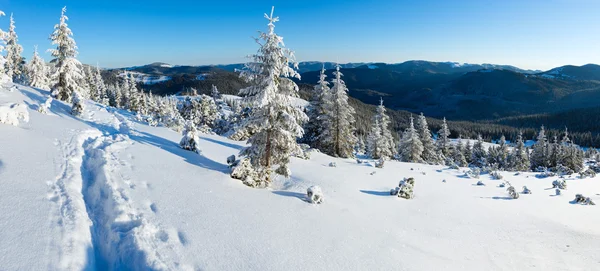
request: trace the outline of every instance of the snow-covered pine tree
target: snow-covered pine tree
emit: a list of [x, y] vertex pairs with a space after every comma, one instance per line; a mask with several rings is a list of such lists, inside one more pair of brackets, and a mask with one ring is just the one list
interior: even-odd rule
[[214, 100], [210, 97], [203, 94], [200, 96], [200, 100], [198, 104], [199, 122], [198, 126], [205, 126], [212, 129], [215, 125], [215, 121], [219, 118], [219, 112], [216, 104]]
[[560, 157], [561, 157], [564, 150], [561, 144], [560, 145], [556, 136], [554, 136], [551, 143], [548, 144], [548, 167], [552, 168], [557, 166], [560, 162]]
[[101, 74], [101, 69], [97, 66], [94, 73], [94, 84], [96, 88], [96, 92], [95, 96], [97, 97], [96, 103], [97, 102], [104, 105], [109, 105], [109, 99], [108, 90], [106, 85]]
[[469, 164], [473, 162], [472, 159], [473, 150], [472, 149], [472, 145], [470, 141], [471, 140], [467, 140], [465, 144], [464, 150], [463, 153], [464, 156], [466, 161], [467, 161], [467, 164]]
[[524, 145], [524, 141], [520, 130], [517, 137], [516, 144], [511, 155], [511, 169], [517, 171], [529, 171], [530, 165], [528, 151]]
[[309, 145], [313, 148], [322, 149], [322, 145], [321, 142], [323, 138], [321, 136], [324, 128], [325, 98], [328, 97], [330, 91], [329, 84], [326, 79], [324, 65], [321, 70], [317, 84], [313, 88], [310, 99], [310, 104], [307, 110], [307, 114], [309, 119], [305, 126], [305, 133], [302, 141]]
[[400, 157], [403, 162], [408, 162], [419, 163], [423, 162], [422, 158], [423, 146], [418, 133], [414, 127], [414, 122], [411, 114], [409, 127], [405, 131], [400, 142], [399, 149], [399, 153]]
[[538, 135], [536, 143], [533, 145], [533, 149], [531, 153], [531, 159], [530, 157], [531, 166], [534, 170], [539, 167], [548, 167], [549, 165], [548, 148], [548, 144], [545, 133], [544, 126], [542, 126]]
[[558, 154], [558, 164], [566, 167], [576, 172], [580, 172], [583, 168], [583, 159], [584, 155], [582, 150], [577, 145], [573, 144], [568, 136], [568, 131], [569, 130], [565, 129], [565, 133], [561, 141]]
[[186, 150], [192, 151], [195, 152], [200, 153], [200, 151], [198, 147], [199, 139], [199, 134], [197, 130], [195, 125], [191, 122], [190, 121], [186, 122], [185, 128], [183, 132], [183, 136], [180, 142], [180, 147]]
[[437, 150], [431, 133], [429, 129], [427, 121], [422, 112], [418, 118], [417, 125], [416, 123], [416, 128], [419, 134], [419, 137], [423, 145], [423, 149], [422, 158], [423, 161], [429, 164], [440, 164], [443, 162], [439, 156], [439, 152]]
[[483, 140], [480, 134], [478, 137], [477, 141], [473, 144], [472, 163], [474, 166], [482, 168], [488, 165], [487, 160], [487, 153], [483, 145]]
[[381, 126], [378, 119], [374, 117], [374, 120], [371, 126], [371, 128], [368, 135], [367, 136], [366, 151], [369, 156], [374, 159], [378, 159], [380, 158], [380, 154], [381, 152], [379, 144], [382, 140], [381, 139], [382, 135], [381, 134]]
[[321, 136], [323, 148], [324, 152], [333, 156], [345, 158], [353, 157], [353, 148], [356, 143], [357, 139], [355, 135], [355, 122], [354, 115], [355, 111], [353, 107], [348, 104], [348, 89], [345, 84], [345, 82], [341, 79], [342, 75], [339, 64], [333, 73], [335, 78], [332, 81], [332, 86], [329, 93], [325, 99], [324, 109], [325, 109], [323, 130]]
[[438, 131], [437, 144], [437, 148], [440, 153], [445, 157], [449, 157], [450, 155], [450, 141], [449, 139], [450, 135], [450, 131], [449, 129], [445, 118], [443, 118], [442, 128]]
[[212, 98], [217, 102], [217, 100], [223, 99], [222, 98], [222, 96], [218, 90], [218, 88], [214, 85], [212, 85], [211, 94]]
[[273, 17], [274, 6], [270, 15], [265, 14], [265, 18], [269, 21], [267, 33], [261, 32], [259, 38], [254, 39], [260, 46], [258, 52], [250, 57], [251, 61], [246, 64], [240, 75], [250, 83], [249, 87], [240, 90], [240, 95], [244, 97], [245, 102], [252, 105], [252, 110], [249, 117], [243, 125], [256, 127], [255, 133], [248, 140], [249, 146], [243, 149], [239, 154], [249, 158], [253, 167], [261, 176], [255, 181], [261, 183], [257, 186], [268, 186], [271, 181], [271, 166], [278, 165], [275, 173], [289, 177], [291, 172], [288, 166], [291, 155], [302, 151], [295, 139], [303, 135], [302, 123], [309, 119], [301, 109], [292, 105], [292, 98], [298, 96], [298, 86], [289, 77], [301, 78], [299, 74], [290, 64], [297, 68], [293, 52], [283, 46], [283, 38], [275, 34], [275, 22], [279, 21], [279, 17]]
[[459, 136], [456, 146], [453, 148], [452, 159], [455, 164], [461, 167], [465, 167], [469, 165], [468, 164], [465, 158], [464, 153], [464, 149], [462, 140]]
[[22, 46], [18, 42], [18, 37], [15, 30], [15, 24], [12, 13], [10, 19], [10, 23], [9, 30], [5, 36], [6, 51], [7, 51], [5, 67], [6, 73], [13, 81], [18, 82], [22, 82], [23, 70], [23, 59], [21, 54], [23, 50]]
[[44, 90], [49, 90], [49, 83], [47, 75], [48, 75], [48, 69], [43, 59], [39, 56], [37, 46], [35, 46], [34, 52], [33, 56], [27, 66], [27, 70], [29, 82], [29, 85], [32, 87]]
[[79, 116], [83, 113], [84, 109], [84, 100], [81, 96], [80, 92], [74, 91], [72, 95], [73, 95], [72, 100], [72, 105], [71, 114], [75, 116]]
[[[0, 78], [0, 82], [3, 82], [13, 80], [7, 76], [5, 67], [6, 63], [6, 59], [3, 54], [1, 54], [6, 48], [5, 47], [5, 38], [7, 34], [7, 33], [0, 29]], [[6, 16], [4, 12], [0, 10], [0, 16]]]
[[80, 91], [80, 87], [78, 83], [82, 76], [80, 69], [79, 70], [80, 63], [76, 58], [78, 53], [76, 43], [72, 37], [73, 33], [67, 24], [68, 17], [65, 15], [66, 11], [66, 7], [63, 7], [59, 24], [55, 25], [54, 30], [50, 37], [52, 44], [57, 46], [56, 49], [49, 50], [54, 58], [53, 62], [54, 62], [56, 70], [54, 75], [56, 83], [52, 88], [53, 96], [60, 100], [70, 102], [74, 92]]
[[373, 118], [371, 130], [368, 136], [367, 150], [369, 155], [374, 159], [382, 158], [387, 159], [393, 157], [396, 149], [393, 137], [389, 128], [390, 124], [390, 119], [383, 104], [383, 100], [381, 98], [380, 103], [381, 104], [377, 107], [377, 111]]

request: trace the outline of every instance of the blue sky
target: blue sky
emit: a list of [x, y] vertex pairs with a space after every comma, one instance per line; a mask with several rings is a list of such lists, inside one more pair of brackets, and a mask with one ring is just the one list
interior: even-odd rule
[[[415, 59], [437, 61], [508, 64], [531, 69], [546, 69], [567, 64], [581, 65], [600, 61], [600, 1], [592, 0], [479, 0], [475, 1], [425, 0], [416, 1], [400, 0], [363, 1], [347, 0], [252, 1], [162, 0], [131, 1], [127, 0], [0, 0], [0, 7], [8, 16], [0, 19], [0, 28], [7, 30], [9, 14], [14, 13], [19, 39], [25, 49], [24, 56], [30, 58], [35, 44], [43, 51], [51, 47], [48, 37], [59, 18], [61, 8], [66, 5], [68, 9], [69, 23], [79, 47], [81, 61], [90, 64], [98, 63], [103, 67], [119, 67], [161, 62], [184, 65], [222, 64], [244, 62], [244, 56], [256, 52], [257, 46], [251, 38], [260, 30], [266, 30], [266, 20], [261, 16], [275, 4], [275, 13], [281, 19], [276, 28], [288, 47], [295, 51], [298, 61], [381, 62], [395, 63]], [[49, 55], [44, 52], [44, 59], [49, 60]]]

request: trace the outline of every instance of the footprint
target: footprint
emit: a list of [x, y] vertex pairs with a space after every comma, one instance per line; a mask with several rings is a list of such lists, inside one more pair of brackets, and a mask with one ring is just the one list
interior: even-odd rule
[[184, 232], [180, 231], [178, 231], [178, 238], [181, 244], [185, 246], [188, 244], [188, 240], [186, 234]]
[[151, 212], [157, 213], [158, 210], [156, 205], [157, 204], [153, 203], [151, 204], [150, 205], [150, 209], [153, 211]]

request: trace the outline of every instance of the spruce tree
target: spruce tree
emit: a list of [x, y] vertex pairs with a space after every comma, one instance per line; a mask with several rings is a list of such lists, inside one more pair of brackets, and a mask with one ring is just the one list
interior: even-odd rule
[[421, 113], [416, 124], [416, 128], [419, 134], [419, 137], [423, 145], [422, 160], [430, 164], [438, 164], [442, 163], [441, 159], [438, 154], [432, 135], [429, 129], [427, 121], [423, 113]]
[[250, 83], [249, 87], [240, 90], [240, 95], [244, 96], [244, 101], [253, 106], [249, 118], [245, 121], [244, 126], [251, 126], [256, 128], [255, 132], [246, 142], [250, 145], [241, 151], [240, 155], [249, 158], [254, 169], [261, 174], [258, 186], [267, 186], [271, 181], [271, 170], [273, 166], [277, 165], [276, 173], [289, 177], [291, 172], [288, 166], [291, 155], [302, 151], [295, 139], [303, 135], [302, 123], [308, 119], [304, 111], [292, 105], [292, 98], [298, 96], [298, 86], [289, 77], [300, 78], [299, 74], [290, 64], [297, 69], [297, 65], [292, 51], [284, 47], [283, 38], [275, 34], [275, 22], [279, 21], [279, 17], [273, 17], [273, 8], [270, 15], [265, 14], [265, 18], [269, 21], [267, 33], [261, 32], [256, 41], [260, 46], [258, 52], [251, 56], [251, 61], [246, 64], [240, 75]]
[[23, 48], [18, 42], [18, 37], [15, 30], [15, 22], [11, 13], [9, 30], [6, 34], [4, 40], [5, 38], [6, 49], [7, 53], [6, 58], [5, 68], [7, 76], [16, 82], [21, 82], [23, 74], [23, 68], [22, 64], [23, 60], [22, 55]]
[[[0, 82], [3, 82], [8, 80], [12, 80], [11, 78], [6, 75], [6, 70], [5, 68], [7, 60], [2, 53], [6, 48], [5, 45], [5, 39], [3, 38], [1, 39], [0, 40], [2, 41], [0, 44]], [[7, 33], [0, 29], [0, 37], [4, 37], [8, 34]], [[0, 16], [6, 16], [4, 12], [0, 10]]]
[[527, 148], [524, 145], [524, 141], [520, 130], [516, 141], [516, 145], [513, 150], [511, 157], [511, 169], [518, 171], [528, 171], [530, 167], [529, 157]]
[[487, 153], [483, 145], [483, 140], [480, 134], [479, 133], [477, 141], [473, 144], [472, 163], [474, 166], [482, 168], [488, 165], [487, 160]]
[[104, 105], [109, 105], [109, 99], [108, 90], [106, 85], [101, 74], [101, 71], [99, 67], [96, 67], [94, 74], [94, 83], [96, 87], [96, 92], [95, 96], [99, 99], [95, 102], [97, 102]]
[[472, 145], [470, 141], [471, 140], [467, 140], [464, 149], [463, 154], [468, 164], [469, 164], [473, 162], [472, 157], [473, 154]]
[[409, 127], [404, 131], [399, 147], [399, 154], [402, 162], [408, 162], [419, 163], [423, 162], [422, 158], [423, 146], [420, 140], [419, 135], [414, 126], [413, 118], [411, 115]]
[[438, 151], [445, 157], [449, 157], [450, 155], [450, 141], [449, 139], [450, 135], [450, 131], [449, 129], [445, 118], [443, 118], [442, 128], [438, 131], [437, 144]]
[[455, 164], [461, 167], [465, 167], [468, 166], [467, 160], [466, 159], [464, 155], [464, 149], [462, 140], [459, 136], [456, 146], [453, 148], [452, 159]]
[[48, 69], [43, 59], [38, 54], [37, 46], [35, 46], [34, 52], [33, 56], [27, 66], [27, 72], [30, 86], [36, 88], [44, 90], [49, 90], [49, 80], [47, 76], [48, 74]]
[[337, 64], [336, 69], [333, 73], [335, 77], [332, 81], [332, 86], [329, 94], [325, 100], [324, 128], [321, 136], [324, 152], [333, 156], [345, 158], [353, 157], [353, 148], [357, 141], [355, 134], [355, 129], [354, 108], [348, 104], [348, 89], [341, 77], [340, 66]]
[[55, 25], [54, 30], [50, 37], [52, 44], [57, 46], [56, 49], [51, 49], [50, 52], [54, 59], [53, 61], [55, 65], [56, 71], [54, 75], [56, 83], [52, 88], [53, 96], [62, 101], [71, 101], [74, 92], [78, 92], [81, 90], [78, 84], [82, 77], [80, 69], [79, 70], [80, 63], [76, 58], [78, 53], [76, 43], [72, 37], [73, 33], [68, 27], [67, 23], [68, 17], [65, 15], [66, 11], [66, 7], [63, 7], [59, 24]]
[[549, 165], [548, 149], [548, 145], [545, 133], [544, 126], [542, 126], [538, 135], [536, 143], [533, 145], [533, 149], [531, 153], [531, 159], [530, 157], [531, 165], [532, 169], [536, 169], [539, 167], [548, 167]]
[[324, 65], [319, 76], [319, 80], [312, 90], [309, 107], [307, 113], [309, 120], [306, 124], [303, 142], [309, 144], [312, 148], [321, 149], [322, 147], [321, 141], [323, 140], [322, 135], [324, 128], [325, 103], [324, 99], [328, 96], [330, 91], [329, 84], [326, 79]]
[[367, 146], [368, 146], [367, 150], [369, 154], [373, 159], [377, 159], [381, 158], [386, 159], [391, 158], [394, 154], [396, 149], [393, 137], [389, 128], [390, 124], [390, 119], [383, 104], [383, 100], [381, 98], [380, 104], [377, 108], [376, 114], [374, 115], [370, 133], [369, 133]]

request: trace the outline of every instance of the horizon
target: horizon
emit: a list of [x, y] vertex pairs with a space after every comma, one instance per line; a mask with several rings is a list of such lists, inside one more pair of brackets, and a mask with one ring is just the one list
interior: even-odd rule
[[[600, 41], [594, 30], [600, 27], [600, 20], [592, 11], [600, 9], [600, 3], [587, 0], [530, 1], [526, 3], [510, 1], [484, 3], [469, 1], [446, 2], [439, 0], [429, 0], [413, 4], [408, 1], [383, 0], [378, 3], [366, 3], [358, 1], [333, 2], [308, 1], [297, 3], [275, 3], [275, 15], [280, 18], [275, 30], [284, 40], [287, 47], [294, 51], [298, 62], [375, 63], [399, 63], [414, 60], [476, 64], [512, 65], [521, 69], [545, 71], [567, 65], [581, 66], [600, 62], [600, 53], [592, 46]], [[237, 64], [246, 62], [245, 56], [256, 52], [258, 48], [252, 38], [259, 31], [265, 31], [267, 23], [262, 14], [270, 12], [272, 3], [263, 0], [250, 3], [231, 1], [215, 3], [200, 3], [189, 0], [175, 0], [166, 4], [156, 0], [123, 3], [112, 0], [96, 2], [26, 0], [22, 1], [0, 0], [0, 8], [7, 16], [0, 18], [0, 29], [7, 30], [10, 14], [14, 15], [19, 42], [24, 48], [23, 56], [29, 60], [36, 44], [42, 57], [47, 61], [51, 59], [46, 50], [52, 48], [48, 37], [59, 18], [61, 8], [66, 5], [69, 26], [79, 47], [79, 61], [88, 64], [98, 64], [104, 68], [119, 68], [146, 65], [150, 63], [162, 62], [180, 66], [203, 66]], [[330, 12], [334, 7], [338, 12]]]

